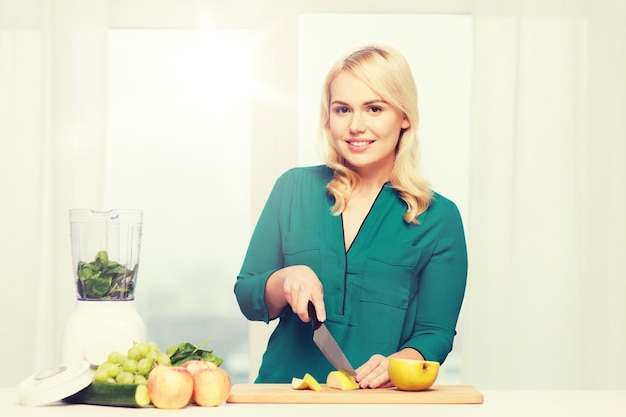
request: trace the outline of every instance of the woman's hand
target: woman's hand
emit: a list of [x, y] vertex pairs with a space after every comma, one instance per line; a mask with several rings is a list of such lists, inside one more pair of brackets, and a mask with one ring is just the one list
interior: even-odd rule
[[417, 350], [410, 348], [406, 348], [387, 357], [379, 354], [372, 355], [369, 360], [362, 365], [357, 369], [355, 378], [361, 388], [384, 388], [393, 386], [389, 378], [388, 370], [389, 360], [390, 357], [397, 357], [418, 360], [424, 360], [424, 357]]
[[319, 279], [313, 270], [307, 266], [303, 265], [294, 265], [279, 270], [272, 274], [267, 281], [265, 293], [265, 300], [269, 314], [272, 319], [278, 316], [285, 306], [289, 305], [294, 313], [299, 316], [302, 321], [307, 322], [311, 320], [308, 313], [308, 304], [310, 300], [315, 307], [318, 320], [323, 323], [326, 319], [323, 291], [323, 287]]
[[355, 378], [361, 388], [378, 388], [391, 387], [392, 385], [389, 378], [388, 369], [389, 359], [381, 354], [376, 354], [371, 356], [369, 360], [362, 365], [357, 369]]

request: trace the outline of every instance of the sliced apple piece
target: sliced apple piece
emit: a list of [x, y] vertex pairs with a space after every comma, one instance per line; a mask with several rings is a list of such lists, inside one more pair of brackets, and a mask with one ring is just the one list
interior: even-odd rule
[[359, 384], [356, 381], [352, 376], [348, 375], [342, 371], [336, 370], [329, 373], [327, 377], [326, 384], [329, 388], [333, 388], [341, 390], [355, 390], [360, 388]]
[[299, 390], [306, 389], [307, 387], [302, 378], [293, 377], [292, 380], [291, 385], [292, 389]]
[[299, 378], [293, 377], [291, 385], [293, 389], [300, 390], [309, 389], [315, 391], [322, 391], [322, 387], [312, 375], [306, 373], [303, 378]]

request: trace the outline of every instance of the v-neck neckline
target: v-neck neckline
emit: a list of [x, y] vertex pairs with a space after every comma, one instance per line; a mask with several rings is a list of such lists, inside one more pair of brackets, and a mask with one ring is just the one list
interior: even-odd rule
[[381, 195], [387, 184], [383, 184], [380, 188], [362, 221], [352, 241], [348, 247], [346, 247], [345, 233], [344, 224], [344, 217], [342, 212], [340, 217], [340, 221], [342, 241], [342, 247], [347, 257], [351, 250], [353, 254], [357, 249], [352, 249], [364, 238], [360, 237], [365, 233], [364, 230], [368, 229], [365, 227], [371, 215], [374, 210]]

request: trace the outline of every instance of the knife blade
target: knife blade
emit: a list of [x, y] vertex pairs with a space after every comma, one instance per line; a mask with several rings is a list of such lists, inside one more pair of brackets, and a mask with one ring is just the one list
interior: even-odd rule
[[311, 319], [313, 330], [313, 340], [324, 355], [335, 368], [351, 376], [355, 376], [356, 373], [349, 361], [333, 337], [324, 323], [319, 321], [317, 317], [314, 305], [309, 301], [308, 308], [308, 312]]

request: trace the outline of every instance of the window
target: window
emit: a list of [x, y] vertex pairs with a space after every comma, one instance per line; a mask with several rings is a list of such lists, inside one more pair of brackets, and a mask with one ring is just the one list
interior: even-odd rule
[[252, 86], [252, 34], [245, 30], [109, 30], [106, 163], [104, 206], [111, 208], [136, 208], [144, 210], [142, 245], [136, 297], [137, 308], [146, 323], [148, 339], [157, 342], [162, 349], [186, 340], [197, 345], [210, 338], [205, 348], [224, 358], [224, 366], [235, 382], [248, 382], [248, 323], [238, 309], [233, 291], [233, 285], [247, 245], [251, 228], [251, 178]]

